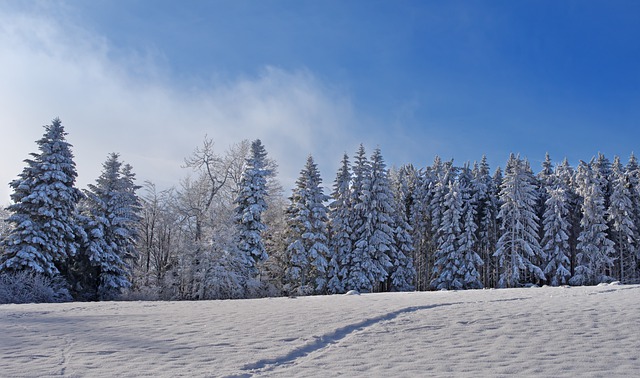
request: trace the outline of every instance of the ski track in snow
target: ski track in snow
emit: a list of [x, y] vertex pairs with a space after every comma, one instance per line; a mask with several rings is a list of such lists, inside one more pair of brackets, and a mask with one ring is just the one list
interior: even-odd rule
[[316, 377], [321, 376], [446, 376], [467, 377], [490, 376], [619, 377], [640, 376], [640, 334], [636, 331], [640, 320], [640, 286], [636, 285], [606, 286], [369, 294], [357, 296], [325, 296], [227, 301], [175, 302], [124, 302], [0, 305], [0, 376], [15, 377], [51, 376], [85, 377], [139, 376], [156, 377], [243, 377], [276, 376]]

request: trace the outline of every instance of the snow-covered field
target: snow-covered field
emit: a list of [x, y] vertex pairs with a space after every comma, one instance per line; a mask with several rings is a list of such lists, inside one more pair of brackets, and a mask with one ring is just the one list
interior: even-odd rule
[[371, 294], [225, 301], [177, 302], [121, 302], [9, 305], [0, 305], [0, 376], [53, 376], [54, 375], [103, 377], [122, 376], [369, 376], [542, 376], [546, 377], [623, 376], [640, 376], [640, 286], [605, 285], [596, 287], [574, 287]]

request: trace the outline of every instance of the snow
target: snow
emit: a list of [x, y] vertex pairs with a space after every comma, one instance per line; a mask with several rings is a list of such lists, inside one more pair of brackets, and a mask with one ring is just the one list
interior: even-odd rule
[[47, 376], [52, 375], [101, 377], [122, 376], [297, 376], [513, 376], [638, 376], [640, 372], [640, 334], [634, 331], [640, 320], [640, 285], [602, 285], [589, 287], [563, 287], [371, 294], [190, 302], [115, 302], [9, 305], [0, 305], [0, 369], [2, 376]]

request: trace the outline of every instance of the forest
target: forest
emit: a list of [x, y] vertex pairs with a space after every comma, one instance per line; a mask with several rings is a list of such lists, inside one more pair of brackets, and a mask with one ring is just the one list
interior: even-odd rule
[[260, 140], [241, 141], [221, 153], [214, 150], [214, 140], [206, 138], [183, 163], [189, 174], [172, 188], [159, 191], [152, 182], [136, 183], [134, 168], [121, 160], [117, 153], [109, 154], [95, 183], [82, 190], [75, 187], [77, 176], [72, 148], [60, 119], [54, 119], [25, 163], [23, 171], [10, 183], [12, 204], [2, 210], [0, 230], [0, 303], [112, 300], [116, 299], [175, 300], [226, 299], [367, 292], [481, 289], [550, 285], [595, 285], [603, 282], [640, 283], [640, 169], [633, 153], [624, 165], [617, 155], [611, 161], [601, 153], [572, 167], [566, 159], [555, 165], [547, 154], [537, 174], [527, 159], [511, 153], [503, 168], [490, 169], [485, 155], [477, 162], [458, 165], [435, 156], [431, 166], [417, 168], [410, 164], [388, 168], [379, 147], [369, 155], [362, 144], [350, 158], [345, 152], [329, 191], [325, 186], [311, 154], [301, 165], [300, 176], [289, 194], [277, 181], [277, 166]]

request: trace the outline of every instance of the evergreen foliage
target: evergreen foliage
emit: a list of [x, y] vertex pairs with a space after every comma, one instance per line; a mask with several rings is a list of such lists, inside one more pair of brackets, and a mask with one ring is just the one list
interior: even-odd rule
[[137, 258], [136, 244], [138, 235], [137, 227], [140, 220], [140, 202], [135, 192], [140, 187], [134, 184], [135, 176], [130, 165], [123, 165], [119, 160], [119, 154], [111, 153], [103, 166], [103, 170], [95, 184], [90, 184], [86, 191], [80, 219], [86, 233], [86, 238], [74, 265], [75, 283], [80, 284], [79, 290], [84, 298], [107, 300], [116, 298], [123, 290], [131, 287], [132, 262]]
[[12, 213], [7, 221], [13, 226], [7, 238], [2, 241], [5, 251], [0, 264], [0, 271], [28, 271], [53, 279], [57, 278], [61, 273], [66, 276], [68, 269], [69, 258], [75, 255], [78, 247], [77, 239], [83, 235], [82, 229], [77, 225], [75, 217], [76, 206], [83, 194], [74, 186], [77, 175], [70, 144], [66, 140], [66, 133], [60, 120], [56, 117], [50, 125], [46, 125], [43, 137], [37, 141], [39, 153], [31, 153], [31, 158], [25, 160], [26, 166], [18, 178], [9, 184], [13, 191], [11, 198], [14, 203], [7, 208]]
[[250, 155], [247, 160], [239, 185], [239, 191], [236, 198], [235, 220], [237, 225], [237, 247], [244, 256], [247, 264], [256, 276], [260, 273], [257, 264], [267, 260], [268, 255], [263, 242], [262, 233], [266, 228], [262, 220], [262, 214], [267, 208], [267, 177], [271, 172], [267, 165], [267, 153], [261, 141], [257, 139], [251, 143]]
[[537, 260], [542, 254], [541, 248], [538, 241], [538, 220], [535, 210], [537, 200], [535, 182], [527, 162], [511, 154], [506, 166], [500, 194], [500, 199], [502, 203], [498, 216], [501, 221], [501, 227], [502, 235], [498, 241], [494, 256], [498, 258], [498, 262], [500, 269], [499, 287], [515, 287], [528, 282], [524, 276], [527, 272], [532, 275], [528, 281], [532, 284], [536, 280], [545, 278], [542, 270], [533, 261]]
[[327, 209], [324, 203], [330, 198], [323, 193], [321, 176], [313, 159], [310, 155], [296, 183], [287, 213], [288, 217], [288, 242], [287, 253], [289, 264], [285, 277], [288, 284], [287, 292], [308, 293], [322, 293], [326, 291], [328, 261], [329, 257], [327, 223]]
[[348, 263], [352, 250], [352, 242], [351, 238], [352, 230], [350, 223], [352, 211], [350, 185], [351, 179], [351, 175], [349, 161], [346, 152], [343, 157], [341, 166], [334, 182], [332, 196], [333, 200], [329, 206], [330, 247], [331, 255], [329, 262], [328, 276], [329, 276], [328, 287], [329, 293], [341, 293], [345, 291], [344, 280], [348, 272]]

